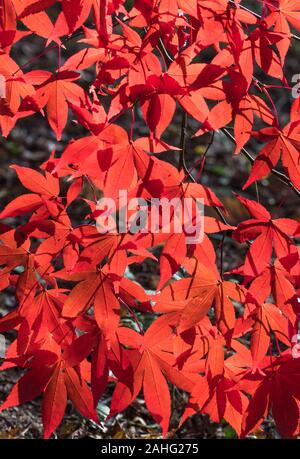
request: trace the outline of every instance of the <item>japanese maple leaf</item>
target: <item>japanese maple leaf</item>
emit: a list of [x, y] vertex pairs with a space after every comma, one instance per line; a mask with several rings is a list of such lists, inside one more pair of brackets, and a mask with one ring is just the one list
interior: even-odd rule
[[232, 332], [235, 325], [235, 311], [232, 300], [242, 303], [245, 296], [245, 291], [235, 283], [227, 281], [222, 281], [217, 270], [213, 270], [199, 262], [194, 266], [185, 266], [194, 277], [179, 280], [172, 283], [165, 288], [159, 296], [153, 298], [156, 303], [154, 310], [165, 313], [176, 313], [178, 322], [177, 333], [181, 333], [197, 325], [206, 315], [209, 309], [214, 304], [217, 322], [217, 325], [224, 335], [230, 331]]
[[[65, 265], [66, 271], [71, 271], [75, 274], [81, 271], [89, 271], [107, 261], [106, 269], [113, 277], [114, 281], [114, 285], [117, 291], [120, 284], [126, 282], [123, 278], [126, 267], [128, 263], [140, 262], [147, 258], [151, 258], [157, 261], [157, 259], [152, 253], [147, 250], [149, 246], [157, 240], [157, 238], [151, 238], [151, 234], [141, 234], [132, 235], [129, 233], [119, 233], [116, 231], [101, 234], [96, 227], [89, 225], [84, 225], [77, 228], [68, 234], [65, 243], [63, 251], [63, 257], [65, 248], [69, 246], [67, 256], [71, 256], [70, 261], [74, 260], [76, 263], [68, 270], [69, 260], [65, 260]], [[77, 251], [78, 243], [84, 247], [80, 254]], [[159, 240], [155, 245], [160, 244]], [[134, 255], [129, 258], [129, 254]], [[40, 252], [43, 253], [43, 247]], [[49, 253], [53, 253], [52, 249]]]
[[164, 437], [168, 432], [171, 409], [171, 403], [169, 390], [167, 380], [186, 391], [191, 391], [193, 385], [199, 376], [181, 372], [177, 369], [175, 359], [172, 354], [173, 347], [172, 336], [172, 328], [173, 324], [169, 317], [163, 316], [155, 320], [144, 335], [139, 334], [131, 329], [123, 327], [119, 329], [118, 334], [119, 338], [122, 343], [130, 348], [127, 352], [127, 356], [131, 364], [131, 368], [119, 375], [119, 381], [116, 385], [111, 404], [111, 408], [110, 417], [123, 410], [137, 397], [142, 387], [146, 404], [152, 416], [161, 426]]
[[15, 310], [11, 312], [0, 318], [0, 333], [4, 333], [10, 330], [15, 329], [19, 326], [22, 320], [17, 310]]
[[[174, 274], [178, 271], [184, 260], [186, 255], [187, 249], [189, 246], [193, 247], [193, 244], [198, 244], [197, 240], [191, 243], [183, 227], [181, 232], [170, 234], [167, 238], [160, 259], [160, 269], [161, 273], [159, 285], [157, 286], [157, 290], [160, 290], [172, 276]], [[233, 229], [233, 227], [226, 225], [212, 217], [203, 217], [203, 232], [208, 233], [215, 233]], [[197, 222], [190, 219], [195, 223]], [[200, 187], [200, 193], [202, 191]], [[193, 240], [193, 233], [192, 238]]]
[[158, 9], [159, 17], [159, 21], [164, 24], [165, 23], [171, 26], [175, 21], [179, 15], [180, 10], [187, 14], [198, 18], [198, 14], [197, 4], [196, 0], [186, 1], [188, 0], [162, 0], [159, 4]]
[[224, 370], [224, 360], [223, 339], [220, 337], [214, 341], [209, 350], [206, 366], [206, 376], [199, 378], [199, 382], [195, 386], [192, 391], [189, 401], [180, 423], [181, 424], [190, 416], [198, 412], [207, 413], [216, 424], [221, 422], [223, 418], [235, 429], [238, 435], [241, 435], [241, 430], [243, 415], [248, 404], [248, 400], [246, 396]]
[[[200, 215], [197, 200], [202, 202], [207, 205], [212, 205], [223, 208], [223, 206], [215, 194], [208, 188], [200, 184], [194, 183], [183, 183], [184, 179], [184, 172], [179, 172], [173, 165], [166, 163], [162, 164], [158, 159], [152, 157], [144, 171], [139, 168], [139, 174], [142, 180], [139, 192], [147, 199], [149, 192], [152, 197], [159, 197], [163, 199], [168, 199], [172, 205], [168, 211], [170, 215], [171, 224], [169, 228], [174, 224], [178, 229], [173, 234], [167, 227], [163, 227], [161, 213], [158, 217], [159, 222], [154, 222], [159, 226], [158, 230], [166, 234], [166, 242], [161, 256], [160, 263], [161, 279], [157, 288], [160, 289], [179, 268], [185, 258], [187, 247], [189, 243], [188, 232], [188, 228], [190, 225], [190, 240], [194, 238], [192, 232], [197, 226], [200, 227], [199, 217], [197, 222], [194, 220]], [[212, 218], [203, 218], [203, 229], [202, 233], [207, 232], [207, 233], [223, 231], [232, 229], [232, 227], [224, 225], [220, 222], [215, 221], [215, 226]], [[189, 212], [184, 211], [184, 201], [186, 197], [194, 204]], [[183, 216], [182, 221], [178, 222], [178, 214]], [[144, 175], [141, 177], [141, 171]]]
[[[25, 302], [19, 310], [19, 313], [22, 318], [26, 320], [29, 330], [34, 330], [34, 338], [36, 342], [42, 343], [49, 332], [52, 335], [56, 342], [71, 344], [73, 335], [73, 330], [70, 323], [61, 317], [61, 313], [63, 305], [67, 298], [65, 292], [58, 289], [52, 289], [50, 290], [40, 292], [33, 300]], [[23, 342], [18, 344], [25, 348], [24, 337], [22, 337]], [[28, 335], [28, 340], [32, 339], [30, 332]]]
[[2, 30], [15, 30], [16, 28], [16, 13], [15, 13], [12, 0], [1, 0], [1, 14], [0, 12], [1, 22], [0, 22]]
[[294, 437], [299, 431], [299, 403], [300, 399], [299, 386], [299, 360], [287, 356], [277, 359], [263, 369], [265, 376], [261, 376], [261, 380], [250, 401], [245, 413], [243, 423], [242, 436], [246, 436], [253, 431], [258, 428], [271, 410], [279, 433], [284, 437]]
[[294, 220], [282, 218], [278, 219], [273, 219], [269, 212], [260, 204], [245, 198], [237, 196], [237, 198], [247, 209], [253, 218], [240, 223], [232, 235], [238, 242], [253, 241], [247, 253], [245, 263], [242, 269], [243, 274], [252, 278], [260, 274], [268, 265], [272, 255], [273, 247], [277, 256], [282, 263], [288, 260], [291, 255], [296, 252], [296, 248], [291, 238], [299, 236], [300, 224]]
[[48, 262], [51, 263], [52, 259], [56, 257], [58, 253], [61, 253], [65, 268], [67, 271], [71, 271], [77, 263], [79, 256], [79, 241], [72, 233], [72, 227], [67, 217], [60, 222], [51, 222], [53, 225], [48, 237], [43, 240], [35, 252], [35, 256], [36, 262], [40, 265], [44, 265]]
[[91, 341], [89, 336], [82, 335], [70, 345], [64, 349], [64, 353], [60, 355], [57, 347], [57, 354], [53, 349], [49, 351], [45, 350], [38, 350], [29, 355], [10, 359], [13, 363], [29, 369], [24, 376], [15, 385], [5, 401], [0, 407], [0, 412], [13, 406], [17, 406], [32, 400], [43, 393], [43, 415], [44, 437], [46, 439], [50, 437], [53, 432], [59, 425], [63, 417], [66, 407], [68, 398], [71, 399], [77, 410], [84, 416], [98, 422], [98, 418], [94, 408], [92, 394], [86, 382], [83, 366], [81, 364], [82, 360], [88, 355], [91, 349]]
[[288, 317], [291, 323], [296, 327], [297, 318], [296, 314], [297, 308], [297, 294], [292, 276], [287, 272], [277, 259], [273, 266], [267, 266], [259, 276], [254, 279], [247, 293], [246, 301], [260, 304], [264, 303], [272, 292], [275, 302], [275, 303], [285, 316]]
[[110, 262], [120, 247], [123, 239], [124, 242], [124, 235], [108, 233], [106, 234], [100, 234], [96, 227], [89, 225], [83, 225], [73, 230], [72, 235], [80, 244], [83, 248], [80, 254], [77, 265], [74, 266], [73, 273], [82, 270], [89, 270], [93, 267], [95, 267], [103, 262], [106, 256]]
[[[9, 47], [13, 44], [13, 42], [17, 41], [16, 18], [16, 14], [12, 0], [1, 0], [0, 21], [0, 40], [1, 46], [5, 51], [9, 51]], [[19, 35], [21, 39], [21, 34], [19, 34]]]
[[94, 307], [95, 320], [107, 340], [114, 339], [116, 330], [118, 326], [120, 318], [120, 301], [126, 305], [138, 307], [135, 301], [146, 302], [147, 297], [140, 286], [124, 277], [118, 285], [118, 296], [114, 290], [114, 277], [107, 274], [107, 267], [104, 267], [103, 271], [95, 270], [71, 273], [57, 272], [53, 274], [54, 277], [74, 281], [79, 281], [77, 285], [72, 289], [64, 304], [62, 312], [62, 316], [66, 318], [76, 318], [85, 311], [86, 312], [93, 303]]
[[300, 130], [299, 121], [289, 123], [283, 130], [281, 130], [275, 127], [263, 129], [257, 132], [252, 134], [261, 141], [268, 142], [262, 149], [255, 160], [249, 177], [243, 188], [244, 189], [251, 185], [254, 182], [269, 174], [272, 168], [276, 166], [281, 156], [283, 166], [287, 172], [292, 183], [298, 188], [300, 187]]
[[20, 215], [27, 213], [36, 211], [45, 206], [49, 212], [53, 212], [57, 214], [58, 208], [58, 202], [56, 199], [59, 193], [59, 181], [48, 172], [47, 171], [45, 176], [34, 170], [29, 168], [18, 166], [11, 166], [16, 172], [21, 183], [26, 188], [33, 192], [19, 196], [13, 200], [4, 208], [0, 214], [0, 218], [3, 219]]
[[69, 33], [71, 33], [78, 28], [85, 22], [89, 15], [91, 8], [93, 5], [100, 7], [99, 1], [95, 0], [66, 0], [62, 0], [62, 7], [63, 13], [66, 19], [69, 29]]
[[269, 30], [267, 26], [262, 22], [259, 27], [254, 30], [249, 37], [255, 58], [256, 62], [265, 73], [271, 75], [276, 78], [283, 79], [282, 62], [284, 56], [278, 56], [278, 55], [273, 48], [274, 48], [275, 43], [279, 50], [279, 48], [281, 43], [284, 42], [284, 35], [279, 33], [274, 32]]
[[[171, 164], [163, 162], [153, 156], [150, 161], [145, 164], [143, 169], [139, 168], [139, 175], [143, 181], [143, 186], [149, 190], [154, 195], [158, 197], [164, 197], [170, 200], [174, 198], [179, 198], [182, 200], [188, 198], [196, 200], [196, 198], [203, 199], [203, 204], [209, 206], [214, 206], [219, 207], [224, 210], [224, 207], [222, 203], [211, 189], [198, 183], [186, 182], [186, 177], [183, 171], [179, 172], [177, 168]], [[138, 146], [141, 142], [136, 142]], [[153, 185], [151, 187], [151, 181], [153, 181]], [[161, 186], [158, 185], [161, 181]]]
[[[93, 4], [98, 2], [95, 0], [60, 0], [62, 5], [62, 10], [69, 29], [69, 33], [71, 33], [83, 24], [87, 18]], [[46, 9], [58, 3], [56, 0], [23, 0], [22, 10], [20, 13], [20, 19], [28, 18], [33, 14], [40, 13]]]
[[[281, 312], [277, 306], [269, 303], [265, 303], [260, 305], [251, 312], [247, 311], [247, 314], [254, 318], [254, 324], [252, 325], [250, 346], [252, 358], [253, 372], [259, 367], [261, 362], [266, 355], [270, 347], [271, 337], [271, 331], [275, 335], [277, 340], [283, 343], [288, 347], [290, 347], [289, 331], [289, 323], [286, 317]], [[248, 315], [244, 315], [245, 319], [247, 319]]]
[[56, 3], [55, 0], [23, 0], [23, 10], [20, 14], [20, 18], [42, 11], [50, 7], [55, 3]]
[[200, 412], [208, 415], [212, 421], [219, 424], [220, 424], [224, 418], [240, 436], [241, 433], [241, 427], [244, 413], [248, 403], [247, 397], [242, 391], [238, 389], [233, 381], [223, 376], [218, 382], [213, 389], [210, 390], [206, 377], [202, 377], [200, 382], [194, 387], [184, 414], [180, 422], [181, 425], [190, 416]]
[[162, 72], [161, 68], [148, 69], [147, 77], [142, 80], [143, 76], [141, 73], [140, 64], [132, 68], [128, 78], [128, 82], [130, 89], [130, 96], [133, 103], [139, 97], [144, 117], [151, 132], [158, 138], [159, 138], [171, 121], [175, 112], [176, 105], [176, 101], [180, 104], [187, 113], [200, 122], [204, 122], [210, 112], [204, 98], [205, 94], [206, 88], [213, 84], [225, 71], [221, 66], [210, 64], [197, 64], [191, 65], [191, 70], [189, 69], [188, 62], [178, 62], [174, 61], [169, 68], [167, 73]]
[[113, 336], [119, 322], [119, 313], [120, 307], [119, 302], [113, 290], [113, 285], [109, 278], [101, 272], [93, 271], [64, 276], [56, 272], [55, 275], [71, 280], [81, 281], [73, 288], [63, 307], [62, 313], [63, 317], [74, 318], [78, 316], [83, 312], [88, 310], [91, 305], [94, 304], [95, 319], [99, 327], [107, 337]]
[[3, 134], [6, 137], [16, 122], [15, 114], [16, 115], [21, 106], [22, 101], [29, 100], [35, 100], [35, 91], [33, 85], [27, 81], [26, 77], [15, 61], [3, 52], [0, 55], [0, 73], [2, 78], [1, 85], [0, 112], [0, 122]]
[[183, 58], [182, 60], [174, 61], [171, 65], [168, 71], [169, 75], [182, 87], [181, 93], [176, 95], [176, 99], [185, 111], [191, 116], [202, 123], [206, 121], [207, 125], [209, 125], [207, 119], [209, 111], [205, 98], [209, 99], [214, 91], [213, 89], [215, 85], [225, 73], [225, 69], [222, 65], [212, 64], [197, 64], [189, 63], [189, 60]]
[[27, 266], [28, 262], [29, 254], [25, 246], [25, 248], [17, 246], [12, 239], [9, 244], [3, 244], [3, 240], [0, 235], [1, 244], [0, 247], [0, 264], [2, 267], [0, 270], [0, 290], [4, 290], [9, 284], [9, 276], [11, 271], [18, 266]]
[[130, 90], [130, 96], [133, 103], [139, 97], [141, 101], [141, 107], [144, 117], [151, 132], [154, 133], [155, 137], [160, 138], [162, 134], [170, 123], [174, 115], [176, 107], [175, 96], [183, 93], [183, 91], [175, 80], [167, 74], [162, 74], [161, 69], [156, 68], [155, 74], [151, 73], [152, 69], [148, 71], [147, 77], [142, 82], [141, 79], [139, 65], [138, 64], [131, 68], [128, 79]]
[[9, 281], [12, 282], [12, 278], [10, 278], [10, 272], [14, 269], [21, 266], [24, 268], [20, 274], [16, 277], [16, 296], [19, 302], [19, 307], [21, 308], [25, 301], [32, 301], [38, 284], [37, 271], [35, 263], [34, 256], [30, 251], [30, 241], [22, 239], [22, 232], [11, 230], [0, 235], [0, 262], [2, 267], [0, 271], [0, 288], [7, 288]]
[[268, 25], [275, 25], [275, 30], [284, 33], [290, 33], [290, 29], [289, 24], [298, 30], [300, 30], [300, 6], [298, 0], [270, 0], [266, 1], [264, 0], [264, 3], [270, 12], [270, 13], [265, 19]]
[[[38, 10], [27, 16], [22, 16], [21, 22], [31, 31], [44, 38], [48, 38], [52, 33], [53, 29], [53, 25], [51, 20], [47, 14], [44, 10], [47, 6], [46, 5]], [[21, 16], [25, 7], [29, 4], [31, 0], [14, 0], [12, 1], [18, 20]], [[60, 43], [60, 39], [53, 39], [58, 43]]]
[[[158, 40], [157, 33], [155, 35], [156, 28], [150, 30], [143, 41], [138, 33], [124, 23], [118, 20], [122, 28], [123, 35], [117, 35], [113, 34], [106, 38], [106, 42], [105, 48], [110, 51], [111, 57], [110, 59], [104, 56], [103, 63], [100, 67], [97, 77], [95, 81], [95, 86], [101, 88], [111, 84], [115, 86], [116, 80], [120, 80], [117, 91], [111, 105], [109, 112], [109, 119], [115, 116], [127, 106], [134, 102], [134, 94], [148, 93], [154, 89], [151, 86], [146, 84], [147, 78], [152, 75], [161, 74], [161, 64], [158, 58], [151, 52]], [[86, 42], [98, 48], [99, 37], [97, 33], [94, 39], [87, 38]], [[100, 34], [103, 37], [106, 28], [102, 27]], [[154, 36], [151, 40], [151, 34], [154, 30]], [[134, 88], [134, 93], [130, 88]]]
[[[26, 3], [26, 0], [1, 0], [2, 5], [0, 15], [0, 40], [2, 47], [5, 51], [9, 51], [11, 45], [15, 43], [22, 38], [23, 38], [32, 32], [44, 38], [48, 38], [51, 34], [53, 30], [53, 25], [47, 14], [43, 10], [33, 15], [21, 18], [23, 23], [30, 31], [23, 31], [17, 30], [17, 21]], [[56, 41], [60, 43], [60, 40]]]
[[[129, 138], [127, 132], [119, 126], [108, 122], [104, 109], [101, 105], [97, 105], [92, 115], [88, 110], [71, 105], [72, 109], [75, 113], [79, 122], [91, 132], [90, 136], [81, 138], [70, 143], [57, 163], [55, 169], [59, 176], [71, 175], [75, 178], [80, 177], [87, 174], [95, 184], [95, 185], [104, 191], [105, 196], [117, 198], [119, 189], [129, 189], [137, 183], [137, 174], [136, 169], [139, 165], [143, 166], [149, 162], [149, 158], [146, 152], [140, 147], [133, 142], [129, 142]], [[127, 174], [122, 173], [126, 168]]]
[[54, 74], [46, 71], [34, 71], [30, 73], [32, 82], [39, 86], [36, 93], [36, 97], [41, 107], [46, 106], [49, 124], [56, 134], [58, 140], [60, 140], [62, 132], [66, 124], [68, 115], [68, 102], [78, 105], [82, 102], [84, 102], [86, 97], [83, 89], [72, 81], [79, 79], [80, 75], [77, 72], [65, 71], [58, 72]]
[[[284, 47], [286, 44], [286, 36], [281, 33], [277, 33], [267, 28], [266, 24], [261, 21], [251, 34], [244, 34], [242, 28], [237, 28], [235, 18], [232, 23], [228, 22], [229, 33], [227, 33], [227, 38], [230, 44], [231, 50], [230, 54], [227, 49], [223, 58], [228, 65], [230, 61], [239, 67], [237, 76], [241, 79], [241, 75], [246, 79], [248, 89], [253, 82], [253, 76], [255, 65], [255, 61], [265, 73], [269, 74], [276, 78], [283, 79], [282, 64], [284, 60]], [[239, 93], [243, 84], [240, 86], [236, 86], [234, 90]], [[236, 73], [236, 70], [230, 69], [229, 73]], [[236, 33], [231, 36], [233, 29]], [[241, 13], [243, 9], [236, 9]], [[275, 44], [278, 50], [274, 49]]]
[[[251, 136], [251, 132], [254, 121], [254, 115], [260, 118], [266, 123], [270, 125], [274, 122], [274, 118], [271, 111], [262, 99], [254, 95], [248, 95], [247, 90], [243, 84], [245, 82], [243, 77], [239, 73], [239, 77], [232, 81], [232, 84], [224, 82], [226, 99], [216, 104], [209, 113], [207, 120], [199, 131], [194, 135], [198, 136], [210, 130], [217, 130], [226, 125], [233, 119], [234, 125], [234, 134], [236, 145], [235, 154], [239, 153], [242, 147], [247, 143]], [[244, 91], [247, 95], [243, 95]]]

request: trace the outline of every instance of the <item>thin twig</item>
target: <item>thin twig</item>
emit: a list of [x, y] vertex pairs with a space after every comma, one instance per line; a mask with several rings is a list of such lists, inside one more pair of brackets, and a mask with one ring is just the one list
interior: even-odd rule
[[201, 159], [201, 164], [200, 169], [197, 175], [197, 181], [200, 177], [201, 178], [203, 170], [205, 165], [206, 157], [214, 141], [215, 135], [215, 131], [213, 131], [211, 135], [211, 137], [209, 143], [208, 143], [205, 151], [202, 158]]
[[[233, 4], [238, 8], [240, 8], [255, 16], [256, 18], [261, 20], [262, 18], [263, 17], [259, 14], [253, 11], [245, 6], [240, 4], [236, 4], [235, 0], [229, 0], [229, 3]], [[300, 37], [294, 34], [291, 34], [291, 37], [296, 40], [300, 41]]]
[[219, 207], [215, 206], [213, 206], [213, 208], [216, 212], [220, 218], [222, 222], [223, 223], [228, 226], [229, 226], [229, 224], [226, 219], [223, 213]]
[[254, 12], [248, 8], [240, 4], [236, 4], [235, 0], [229, 0], [229, 4], [230, 3], [236, 6], [236, 8], [240, 7], [242, 9], [245, 11], [246, 11], [252, 14], [257, 18], [260, 19], [262, 18], [261, 15], [255, 12]]
[[159, 40], [159, 47], [164, 56], [166, 61], [170, 64], [174, 61], [174, 59], [168, 52], [161, 38]]

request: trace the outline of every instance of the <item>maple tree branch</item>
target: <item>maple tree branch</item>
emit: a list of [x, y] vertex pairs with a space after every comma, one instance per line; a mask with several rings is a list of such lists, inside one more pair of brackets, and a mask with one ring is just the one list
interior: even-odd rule
[[[297, 189], [286, 175], [280, 172], [275, 169], [271, 169], [270, 173], [275, 176], [283, 183], [288, 186], [294, 191], [297, 196], [300, 196], [300, 191]], [[187, 175], [191, 178], [193, 182], [197, 182], [189, 171], [185, 164], [184, 155], [184, 150], [182, 150], [180, 156], [179, 164], [178, 169], [181, 170], [183, 169]], [[160, 41], [160, 48], [163, 54], [170, 64], [174, 61], [174, 58], [170, 56], [165, 47], [161, 38]], [[253, 164], [255, 160], [249, 152], [244, 147], [240, 150], [244, 157], [246, 157], [251, 164]], [[214, 206], [214, 209], [217, 213], [221, 219], [223, 223], [228, 225], [227, 221], [221, 210], [218, 207]], [[222, 128], [221, 131], [234, 143], [236, 143], [234, 136], [225, 128]], [[185, 144], [186, 129], [182, 128], [182, 133], [185, 133], [182, 137], [181, 144], [184, 143]], [[253, 13], [252, 11], [245, 7], [238, 5], [243, 9], [256, 15], [258, 13]], [[229, 0], [230, 2], [235, 4], [235, 0]], [[182, 126], [184, 126], [185, 119], [183, 118]], [[256, 16], [261, 19], [260, 15]], [[300, 40], [300, 36], [296, 38]]]
[[[297, 196], [300, 196], [300, 192], [293, 184], [286, 175], [280, 172], [273, 168], [270, 172], [280, 180], [280, 181], [293, 189]], [[178, 168], [179, 170], [183, 169], [190, 178], [195, 182], [196, 182], [190, 173], [185, 164], [184, 157], [184, 151], [181, 151], [180, 159]], [[171, 63], [174, 61], [174, 58], [170, 56], [166, 49], [161, 38], [160, 43], [161, 50], [167, 60]], [[255, 160], [249, 152], [243, 147], [241, 150], [242, 154], [253, 164]], [[225, 128], [221, 128], [222, 132], [234, 143], [236, 143], [234, 136]], [[181, 143], [181, 145], [183, 141], [185, 144], [185, 138], [183, 134]], [[187, 130], [182, 128], [182, 132], [185, 132], [185, 136]], [[235, 4], [234, 0], [230, 0], [230, 2]], [[252, 12], [245, 7], [242, 7], [247, 10]], [[219, 214], [220, 209], [216, 210]], [[222, 218], [223, 224], [225, 219]], [[183, 124], [185, 121], [183, 118]], [[260, 18], [262, 16], [258, 15]]]
[[[204, 152], [202, 157], [200, 161], [200, 169], [197, 176], [197, 179], [201, 177], [204, 167], [207, 155], [214, 141], [215, 135], [215, 131], [212, 131], [212, 134], [210, 139]], [[195, 163], [194, 168], [198, 165], [198, 162]]]
[[[275, 176], [283, 183], [291, 188], [297, 196], [300, 196], [300, 190], [298, 190], [286, 175], [277, 170], [273, 168], [273, 169], [270, 170], [270, 173]], [[245, 158], [247, 158], [250, 163], [253, 164], [255, 160], [255, 158], [243, 147], [241, 150], [241, 152]], [[222, 128], [221, 130], [227, 138], [231, 140], [234, 143], [236, 143], [234, 136], [225, 128]]]
[[[191, 178], [191, 180], [195, 182], [194, 178], [191, 174], [185, 162], [185, 152], [187, 133], [188, 117], [187, 113], [183, 110], [183, 115], [181, 129], [181, 134], [180, 147], [179, 158], [178, 169], [179, 171], [184, 170], [185, 174]], [[174, 62], [174, 58], [169, 54], [161, 38], [159, 40], [159, 49], [163, 56], [166, 62], [170, 63]]]
[[[179, 165], [178, 169], [179, 171], [183, 169], [186, 174], [186, 178], [188, 176], [194, 183], [198, 183], [197, 181], [193, 176], [187, 166], [185, 162], [185, 155], [184, 157], [185, 151], [186, 137], [187, 119], [188, 121], [187, 113], [184, 113], [182, 124], [182, 130], [181, 147]], [[225, 225], [229, 225], [223, 213], [219, 207], [215, 206], [212, 207]], [[214, 139], [214, 135], [212, 135], [212, 137], [208, 145], [204, 154], [204, 158], [205, 156], [209, 150], [212, 144]], [[203, 166], [201, 172], [201, 174], [203, 170]]]
[[178, 169], [180, 172], [183, 168], [185, 172], [189, 174], [189, 171], [186, 165], [185, 160], [185, 154], [186, 142], [187, 134], [188, 118], [187, 113], [183, 110], [182, 122], [181, 129], [181, 134], [180, 145], [179, 158]]

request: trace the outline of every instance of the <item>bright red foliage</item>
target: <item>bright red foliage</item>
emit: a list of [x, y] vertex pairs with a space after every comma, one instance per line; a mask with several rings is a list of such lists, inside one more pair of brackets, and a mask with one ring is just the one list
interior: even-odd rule
[[[14, 287], [18, 308], [0, 320], [0, 333], [15, 329], [18, 338], [9, 346], [1, 371], [17, 366], [26, 370], [3, 404], [0, 410], [21, 404], [43, 394], [43, 421], [45, 438], [49, 438], [61, 422], [68, 398], [83, 416], [98, 422], [96, 407], [108, 384], [114, 383], [110, 417], [125, 409], [143, 392], [147, 408], [167, 436], [171, 412], [170, 383], [188, 393], [189, 400], [180, 423], [196, 412], [207, 413], [215, 423], [225, 419], [241, 437], [257, 430], [271, 411], [281, 436], [293, 437], [299, 434], [300, 386], [300, 361], [292, 352], [298, 330], [300, 274], [299, 250], [300, 224], [295, 220], [278, 218], [259, 203], [236, 195], [250, 216], [234, 228], [227, 223], [224, 205], [211, 189], [192, 180], [183, 160], [177, 168], [160, 158], [160, 153], [172, 150], [183, 159], [184, 141], [180, 147], [167, 144], [162, 137], [178, 109], [199, 123], [195, 136], [226, 129], [230, 123], [236, 144], [235, 154], [240, 154], [252, 136], [264, 143], [254, 162], [244, 189], [265, 177], [281, 164], [285, 174], [274, 171], [293, 191], [300, 195], [300, 122], [299, 101], [292, 103], [290, 123], [281, 125], [268, 86], [254, 77], [254, 69], [276, 80], [276, 86], [288, 91], [284, 62], [292, 39], [291, 28], [300, 31], [300, 2], [285, 0], [262, 1], [261, 16], [250, 13], [239, 0], [0, 0], [0, 72], [5, 81], [5, 96], [0, 99], [0, 124], [3, 136], [7, 136], [18, 120], [36, 113], [45, 116], [59, 141], [71, 114], [88, 133], [70, 142], [60, 157], [54, 151], [39, 171], [12, 165], [27, 193], [11, 201], [0, 214], [0, 288]], [[130, 198], [202, 198], [206, 207], [216, 212], [216, 217], [204, 216], [204, 242], [190, 244], [183, 234], [171, 232], [99, 234], [96, 227], [98, 196], [117, 199], [119, 189], [128, 190]], [[29, 70], [10, 57], [14, 43], [33, 34], [45, 40], [45, 50], [57, 48], [59, 57], [57, 71]], [[228, 274], [217, 266], [217, 253], [210, 236], [216, 233], [248, 245], [244, 263]], [[160, 264], [160, 279], [155, 296], [127, 276], [129, 265], [151, 258]], [[141, 111], [148, 129], [148, 136], [133, 139], [137, 106]], [[75, 202], [85, 202], [86, 213], [84, 222], [75, 223], [69, 206]], [[81, 44], [80, 50], [63, 62], [64, 51], [70, 39]], [[117, 123], [125, 113], [132, 114], [132, 127], [129, 133]], [[94, 82], [87, 88], [83, 71], [94, 70]], [[144, 314], [153, 319], [146, 331], [139, 320]], [[158, 261], [153, 253], [153, 247], [163, 247]], [[16, 217], [16, 228], [8, 225], [12, 217]], [[92, 190], [93, 198], [87, 199], [86, 188]], [[205, 159], [198, 168], [200, 178]], [[182, 278], [174, 276], [181, 269]], [[60, 12], [53, 15], [53, 6]]]

